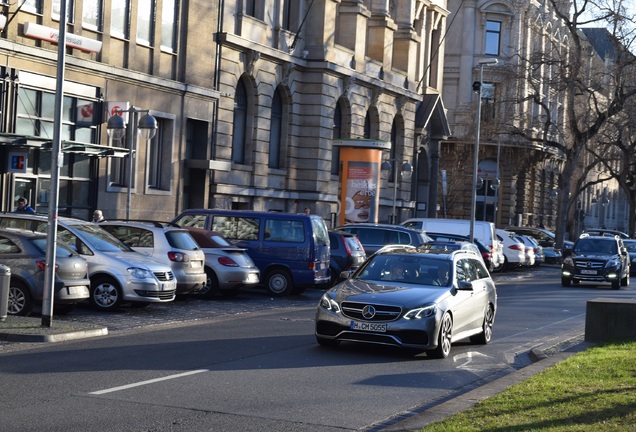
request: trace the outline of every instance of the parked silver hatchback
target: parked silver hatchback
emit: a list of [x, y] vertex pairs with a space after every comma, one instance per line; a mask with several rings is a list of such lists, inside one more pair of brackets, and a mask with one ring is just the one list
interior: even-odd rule
[[[153, 302], [167, 302], [175, 300], [176, 290], [176, 280], [170, 266], [160, 261], [137, 252], [103, 229], [97, 224], [73, 218], [59, 217], [58, 222], [58, 242], [65, 244], [78, 253], [87, 260], [90, 283], [90, 302], [97, 310], [112, 311], [117, 309], [125, 302], [132, 302], [139, 306], [143, 306]], [[7, 213], [0, 215], [0, 228], [11, 227], [20, 228], [43, 233], [47, 231], [48, 219], [46, 215]]]
[[234, 246], [217, 232], [191, 227], [185, 227], [203, 250], [205, 254], [205, 271], [207, 275], [207, 283], [205, 288], [198, 293], [203, 297], [210, 297], [217, 294], [228, 297], [238, 294], [243, 288], [258, 285], [260, 278], [260, 271], [244, 249]]
[[154, 221], [109, 221], [99, 223], [99, 225], [136, 251], [163, 261], [170, 266], [177, 280], [177, 295], [182, 295], [196, 293], [205, 287], [207, 279], [204, 269], [205, 254], [201, 248], [186, 229], [170, 226], [166, 223]]
[[[44, 285], [47, 236], [43, 234], [24, 230], [0, 229], [0, 262], [11, 269], [7, 314], [29, 316], [34, 307], [42, 303], [44, 295]], [[85, 260], [65, 245], [56, 244], [56, 257], [55, 276], [53, 294], [53, 303], [56, 313], [65, 313], [70, 311], [76, 303], [89, 299], [89, 287], [88, 268]]]

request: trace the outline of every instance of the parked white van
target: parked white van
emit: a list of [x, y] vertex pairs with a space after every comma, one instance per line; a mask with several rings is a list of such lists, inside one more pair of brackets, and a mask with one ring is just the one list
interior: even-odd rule
[[[412, 218], [402, 222], [401, 225], [422, 230], [426, 232], [454, 234], [470, 237], [470, 220], [454, 219], [432, 218]], [[497, 240], [495, 224], [491, 222], [483, 221], [474, 221], [474, 238], [478, 239], [494, 253], [497, 252], [498, 238]]]

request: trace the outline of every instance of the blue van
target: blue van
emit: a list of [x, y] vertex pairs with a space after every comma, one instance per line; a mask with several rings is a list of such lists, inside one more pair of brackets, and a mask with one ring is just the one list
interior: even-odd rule
[[236, 210], [208, 209], [189, 209], [177, 216], [172, 223], [185, 228], [194, 227], [216, 232], [238, 247], [244, 248], [261, 272], [263, 282], [270, 293], [276, 296], [301, 293], [308, 287], [324, 284], [330, 282], [330, 245], [327, 227], [320, 216], [314, 215]]

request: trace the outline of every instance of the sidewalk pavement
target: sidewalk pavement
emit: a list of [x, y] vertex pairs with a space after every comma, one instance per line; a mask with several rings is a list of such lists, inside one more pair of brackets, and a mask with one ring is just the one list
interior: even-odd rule
[[8, 315], [4, 321], [0, 321], [0, 340], [12, 342], [57, 342], [99, 336], [108, 334], [108, 328], [91, 324], [74, 321], [53, 321], [50, 327], [42, 326], [42, 318]]

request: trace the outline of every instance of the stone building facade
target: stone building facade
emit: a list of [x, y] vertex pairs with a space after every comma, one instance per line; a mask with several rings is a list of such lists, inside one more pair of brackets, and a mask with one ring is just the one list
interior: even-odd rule
[[214, 159], [232, 161], [228, 171], [215, 170], [211, 173], [209, 189], [192, 201], [208, 207], [300, 212], [306, 207], [333, 223], [339, 211], [339, 152], [332, 142], [339, 139], [367, 139], [391, 142], [385, 158], [399, 165], [407, 161], [415, 167], [415, 175], [409, 181], [399, 178], [397, 188], [391, 175], [381, 183], [379, 221], [389, 221], [394, 200], [399, 211], [395, 221], [403, 220], [425, 207], [429, 196], [431, 166], [439, 141], [449, 134], [441, 94], [444, 49], [443, 40], [447, 13], [445, 1], [355, 1], [339, 0], [238, 2], [223, 1], [223, 17], [216, 37], [221, 46], [219, 91], [224, 95], [220, 101]]
[[[210, 146], [219, 93], [214, 88], [216, 47], [212, 39], [218, 17], [218, 3], [214, 1], [185, 1], [67, 0], [65, 67], [61, 76], [57, 55], [62, 1], [58, 0], [28, 0], [2, 4], [0, 22], [4, 26], [0, 42], [1, 81], [2, 85], [0, 135], [2, 211], [13, 210], [17, 196], [25, 195], [38, 212], [48, 212], [51, 180], [51, 149], [54, 132], [55, 94], [59, 84], [64, 82], [64, 100], [61, 131], [62, 165], [60, 169], [59, 213], [88, 219], [96, 207], [102, 209], [107, 218], [123, 218], [126, 213], [129, 185], [131, 193], [131, 218], [152, 218], [167, 220], [173, 217], [183, 194], [186, 161], [193, 152], [191, 138], [196, 139], [198, 147]], [[148, 143], [134, 136], [136, 129], [129, 122], [125, 138], [117, 142], [108, 139], [106, 124], [110, 108], [129, 109], [130, 120], [138, 116], [133, 111], [148, 112], [158, 120], [158, 132]], [[127, 156], [131, 141], [135, 157], [131, 165]], [[133, 180], [129, 184], [131, 167]]]

